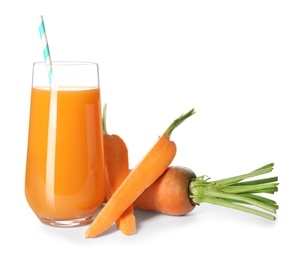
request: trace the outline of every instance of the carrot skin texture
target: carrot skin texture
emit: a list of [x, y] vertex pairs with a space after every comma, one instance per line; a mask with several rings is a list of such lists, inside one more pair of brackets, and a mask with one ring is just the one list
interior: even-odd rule
[[[120, 185], [127, 176], [129, 167], [128, 156], [128, 150], [126, 145], [122, 138], [117, 135], [113, 134], [103, 134], [104, 146], [104, 153], [106, 169], [106, 178], [107, 182], [106, 193], [107, 201]], [[136, 230], [136, 222], [134, 214], [134, 208], [132, 203], [125, 212], [116, 220], [116, 224], [119, 230], [128, 235], [134, 234]]]
[[138, 209], [145, 210], [160, 212], [166, 214], [176, 216], [186, 215], [194, 209], [196, 205], [192, 203], [189, 197], [189, 185], [192, 179], [196, 178], [195, 173], [190, 169], [185, 167], [177, 166], [169, 166], [165, 171], [154, 183], [150, 186], [136, 199], [134, 203], [134, 207]]
[[121, 215], [140, 195], [148, 187], [163, 173], [170, 164], [174, 158], [176, 153], [176, 144], [164, 133], [157, 141], [144, 157], [129, 174], [113, 194], [88, 228], [85, 234], [85, 238], [92, 238], [98, 236], [109, 228]]

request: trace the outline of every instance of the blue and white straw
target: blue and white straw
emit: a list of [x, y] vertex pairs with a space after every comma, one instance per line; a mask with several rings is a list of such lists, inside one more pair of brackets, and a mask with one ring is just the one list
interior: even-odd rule
[[47, 151], [46, 174], [46, 186], [47, 186], [45, 195], [48, 202], [48, 206], [52, 205], [52, 207], [55, 207], [54, 191], [55, 167], [55, 161], [56, 153], [55, 155], [56, 145], [56, 138], [57, 116], [57, 89], [54, 81], [52, 69], [52, 62], [50, 54], [48, 42], [46, 34], [45, 27], [43, 19], [43, 16], [38, 16], [39, 29], [40, 37], [42, 44], [43, 52], [44, 56], [44, 60], [46, 64], [50, 86], [50, 98], [49, 113], [48, 136]]
[[39, 28], [40, 37], [42, 44], [43, 53], [44, 57], [44, 60], [47, 66], [48, 70], [48, 75], [50, 83], [51, 85], [53, 80], [52, 67], [52, 63], [49, 46], [48, 43], [46, 32], [44, 23], [43, 16], [38, 16]]

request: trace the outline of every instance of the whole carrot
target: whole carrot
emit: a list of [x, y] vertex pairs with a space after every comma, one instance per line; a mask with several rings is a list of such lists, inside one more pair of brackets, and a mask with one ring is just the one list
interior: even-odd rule
[[174, 129], [186, 119], [195, 113], [194, 109], [191, 109], [190, 111], [182, 115], [173, 122], [159, 138], [143, 158], [129, 174], [100, 211], [85, 233], [85, 238], [90, 238], [95, 237], [106, 231], [137, 198], [148, 187], [163, 173], [173, 160], [176, 154], [176, 144], [169, 139]]
[[[107, 106], [105, 103], [103, 110], [103, 115], [102, 119], [103, 131], [104, 154], [106, 170], [106, 199], [109, 200], [111, 196], [120, 185], [127, 176], [129, 172], [129, 166], [128, 151], [127, 147], [125, 143], [121, 137], [115, 134], [108, 134], [106, 123], [106, 116]], [[134, 208], [132, 204], [122, 213], [122, 215], [116, 220], [116, 224], [119, 230], [128, 235], [135, 233], [136, 229], [136, 222], [134, 214]]]
[[248, 181], [243, 181], [272, 171], [274, 164], [270, 163], [249, 173], [236, 176], [215, 181], [211, 181], [205, 176], [200, 176], [196, 177], [195, 173], [187, 167], [175, 166], [168, 167], [164, 173], [150, 186], [134, 201], [134, 207], [139, 209], [146, 210], [156, 211], [171, 215], [184, 215], [192, 211], [195, 207], [201, 203], [210, 203], [216, 205], [223, 206], [242, 211], [272, 220], [276, 219], [275, 214], [278, 207], [275, 201], [260, 195], [261, 193], [272, 194], [278, 190], [278, 177], [273, 177]]

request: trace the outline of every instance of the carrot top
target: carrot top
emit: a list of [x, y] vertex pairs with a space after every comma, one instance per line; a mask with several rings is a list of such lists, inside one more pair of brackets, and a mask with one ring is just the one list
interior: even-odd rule
[[[277, 213], [278, 206], [276, 202], [267, 198], [257, 195], [257, 193], [265, 193], [272, 194], [278, 190], [278, 177], [273, 177], [248, 181], [244, 181], [242, 180], [271, 172], [273, 169], [274, 164], [270, 163], [249, 173], [215, 181], [207, 181], [210, 179], [205, 176], [199, 176], [190, 182], [189, 188], [191, 201], [196, 204], [204, 202], [227, 207], [243, 211], [249, 213], [272, 220], [277, 218], [273, 215], [269, 213]], [[254, 207], [260, 208], [261, 210], [255, 209]], [[246, 206], [250, 204], [250, 207]], [[264, 211], [271, 212], [268, 213]]]
[[188, 113], [183, 114], [172, 122], [169, 126], [165, 131], [164, 133], [169, 139], [174, 129], [178, 126], [186, 119], [195, 113], [195, 111], [196, 110], [192, 109], [187, 112]]

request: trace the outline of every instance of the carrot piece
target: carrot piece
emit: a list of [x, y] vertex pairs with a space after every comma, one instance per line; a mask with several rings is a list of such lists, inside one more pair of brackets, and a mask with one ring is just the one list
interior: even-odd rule
[[[103, 115], [102, 119], [103, 131], [104, 154], [106, 170], [106, 199], [109, 200], [112, 195], [126, 177], [127, 177], [129, 168], [128, 151], [126, 144], [120, 136], [113, 134], [108, 134], [106, 124], [106, 114], [107, 106], [105, 103], [103, 110]], [[134, 214], [134, 208], [132, 203], [121, 216], [116, 220], [116, 224], [119, 230], [128, 235], [135, 233], [136, 229], [136, 222]]]
[[191, 181], [196, 178], [195, 173], [190, 169], [185, 167], [177, 166], [169, 166], [162, 175], [139, 196], [134, 202], [134, 207], [138, 209], [145, 210], [160, 212], [165, 214], [177, 216], [186, 214], [190, 212], [195, 208], [196, 204], [192, 202], [189, 196], [189, 190], [188, 188]]
[[272, 177], [248, 181], [243, 180], [272, 172], [274, 164], [270, 163], [249, 173], [236, 176], [215, 181], [211, 181], [205, 176], [200, 176], [196, 177], [194, 172], [187, 167], [175, 166], [168, 167], [164, 173], [150, 186], [134, 201], [134, 207], [140, 209], [161, 212], [170, 215], [185, 215], [194, 209], [196, 205], [204, 202], [239, 210], [265, 218], [271, 220], [276, 220], [276, 216], [270, 213], [276, 213], [278, 206], [275, 201], [257, 194], [261, 193], [272, 194], [278, 190], [278, 177]]
[[120, 216], [137, 198], [148, 187], [163, 173], [170, 164], [174, 158], [176, 153], [176, 144], [169, 139], [174, 129], [186, 119], [195, 113], [194, 109], [191, 109], [190, 111], [182, 115], [174, 121], [158, 139], [156, 142], [136, 166], [131, 171], [122, 183], [107, 202], [86, 231], [85, 238], [92, 238], [101, 234], [109, 228]]

